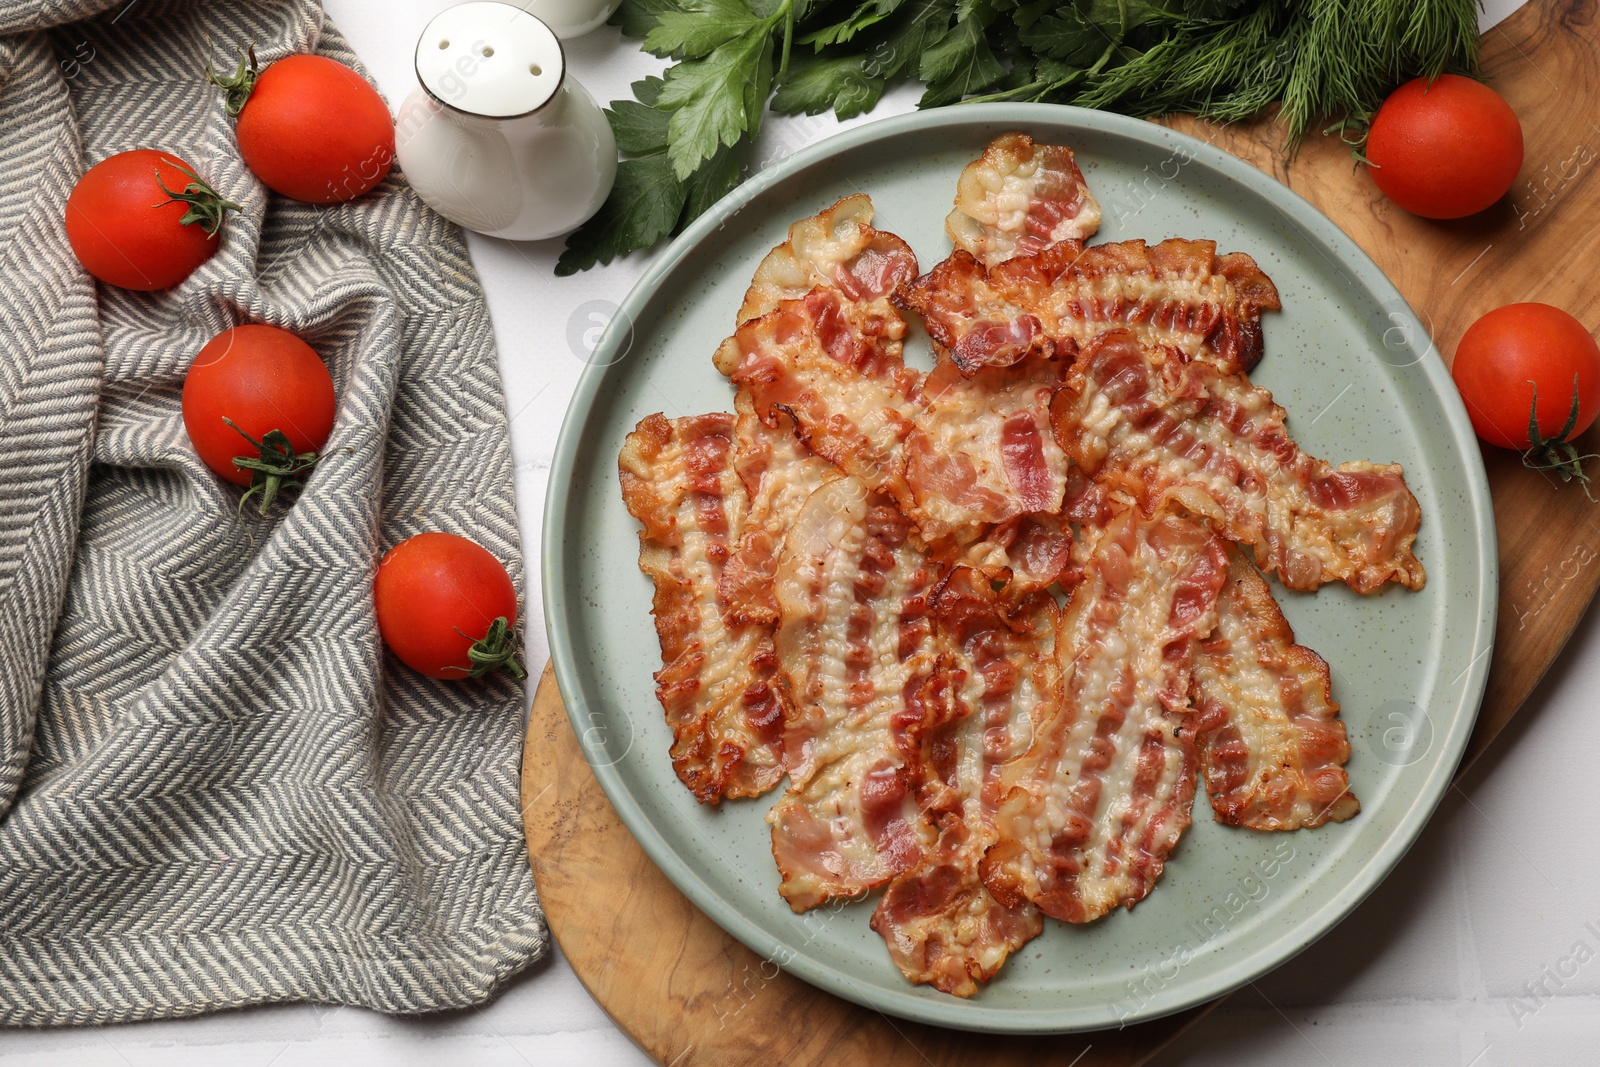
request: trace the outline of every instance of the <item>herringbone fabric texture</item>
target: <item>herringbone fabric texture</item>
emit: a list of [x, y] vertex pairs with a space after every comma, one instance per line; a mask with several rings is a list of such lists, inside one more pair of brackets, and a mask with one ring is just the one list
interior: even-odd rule
[[[0, 1023], [46, 1025], [172, 1017], [258, 1002], [305, 999], [413, 1013], [478, 1003], [549, 945], [522, 843], [516, 782], [526, 692], [510, 680], [444, 684], [415, 675], [382, 650], [370, 600], [379, 552], [412, 533], [438, 528], [475, 538], [521, 576], [508, 431], [485, 302], [457, 231], [423, 207], [397, 174], [359, 202], [323, 209], [269, 196], [239, 160], [230, 122], [201, 76], [211, 38], [222, 52], [252, 40], [263, 63], [303, 50], [357, 62], [311, 0], [224, 4], [204, 0], [12, 0], [0, 9], [0, 567]], [[293, 505], [271, 520], [234, 518], [239, 493], [208, 472], [189, 447], [180, 418], [180, 388], [190, 359], [214, 333], [243, 322], [270, 322], [300, 333], [330, 365], [340, 404], [328, 455]], [[177, 152], [245, 210], [229, 219], [219, 253], [179, 288], [152, 295], [99, 288], [77, 268], [62, 231], [64, 200], [84, 166], [136, 146]]]

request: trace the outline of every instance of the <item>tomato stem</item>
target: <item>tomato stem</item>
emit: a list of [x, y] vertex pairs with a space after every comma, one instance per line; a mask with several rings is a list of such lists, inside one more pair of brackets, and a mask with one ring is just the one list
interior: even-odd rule
[[1375, 166], [1365, 155], [1366, 145], [1370, 132], [1373, 113], [1363, 112], [1349, 115], [1323, 129], [1323, 136], [1338, 133], [1341, 141], [1350, 148], [1350, 155], [1359, 162], [1370, 167]]
[[152, 207], [161, 207], [168, 203], [179, 202], [189, 204], [188, 208], [179, 221], [182, 225], [199, 224], [209, 236], [215, 236], [220, 229], [229, 210], [242, 210], [241, 205], [225, 199], [210, 185], [196, 173], [177, 161], [163, 157], [161, 161], [178, 169], [190, 179], [181, 192], [174, 192], [165, 185], [158, 166], [155, 173], [158, 185], [167, 196], [167, 200]]
[[[516, 655], [515, 644], [511, 639], [511, 627], [506, 616], [498, 616], [491, 624], [485, 636], [472, 644], [468, 651], [468, 656], [473, 665], [466, 677], [477, 678], [501, 668], [508, 670], [516, 680], [520, 681], [526, 678], [526, 670]], [[457, 627], [456, 633], [470, 640], [470, 636]]]
[[274, 429], [267, 432], [259, 442], [251, 437], [224, 415], [223, 421], [258, 449], [259, 458], [237, 457], [232, 461], [237, 468], [253, 471], [251, 484], [238, 503], [241, 515], [247, 501], [259, 491], [262, 495], [259, 513], [265, 517], [279, 492], [287, 486], [298, 487], [298, 480], [317, 465], [321, 457], [315, 452], [296, 454], [290, 441], [280, 430]]
[[225, 109], [230, 116], [237, 117], [241, 112], [253, 90], [256, 80], [260, 73], [252, 43], [241, 48], [237, 67], [233, 74], [224, 76], [214, 69], [214, 45], [208, 41], [209, 50], [206, 72], [207, 79], [225, 91]]
[[1528, 434], [1530, 447], [1522, 453], [1524, 465], [1530, 469], [1555, 472], [1565, 484], [1575, 478], [1583, 483], [1584, 492], [1591, 502], [1596, 501], [1590, 489], [1590, 478], [1582, 468], [1583, 460], [1597, 458], [1595, 454], [1580, 454], [1574, 444], [1566, 439], [1575, 429], [1580, 413], [1579, 380], [1575, 373], [1572, 402], [1566, 424], [1550, 439], [1542, 438], [1537, 419], [1537, 383], [1530, 379], [1529, 384], [1533, 386], [1533, 401], [1530, 411]]

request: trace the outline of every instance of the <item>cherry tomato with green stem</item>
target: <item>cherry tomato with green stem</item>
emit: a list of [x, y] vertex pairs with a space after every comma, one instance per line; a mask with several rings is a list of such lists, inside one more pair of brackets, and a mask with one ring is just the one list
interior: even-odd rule
[[395, 128], [387, 106], [374, 88], [354, 70], [325, 56], [293, 54], [258, 70], [252, 45], [241, 57], [234, 73], [221, 76], [208, 64], [207, 77], [225, 91], [225, 109], [236, 118], [235, 134], [243, 161], [267, 187], [287, 197], [315, 204], [331, 204], [353, 199], [373, 189], [388, 173], [394, 160]]
[[1583, 323], [1559, 308], [1534, 302], [1507, 305], [1487, 313], [1468, 328], [1457, 348], [1451, 371], [1478, 437], [1491, 444], [1524, 452], [1524, 461], [1531, 467], [1556, 471], [1565, 481], [1575, 477], [1587, 482], [1574, 441], [1600, 417], [1600, 347]]
[[227, 212], [240, 206], [221, 197], [186, 161], [174, 154], [148, 149], [121, 152], [97, 163], [82, 175], [68, 196], [64, 222], [69, 243], [83, 268], [102, 282], [136, 291], [156, 291], [177, 285], [214, 254], [220, 245], [218, 234]]
[[516, 654], [514, 635], [517, 618], [516, 591], [505, 568], [492, 554], [472, 540], [449, 533], [427, 532], [398, 543], [382, 557], [374, 583], [374, 599], [380, 632], [387, 645], [406, 665], [427, 676], [444, 679], [475, 678], [502, 667], [521, 680], [527, 674]]
[[202, 461], [223, 479], [249, 488], [240, 506], [256, 492], [262, 494], [261, 511], [264, 515], [281, 489], [296, 484], [316, 465], [333, 427], [337, 402], [330, 372], [315, 351], [294, 333], [272, 325], [253, 324], [234, 327], [217, 335], [198, 352], [185, 377], [182, 394], [182, 418], [189, 437]]

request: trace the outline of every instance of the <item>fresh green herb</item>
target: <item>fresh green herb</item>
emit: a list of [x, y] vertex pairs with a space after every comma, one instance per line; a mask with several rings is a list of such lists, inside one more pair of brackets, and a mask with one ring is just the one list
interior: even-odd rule
[[1478, 0], [624, 0], [612, 21], [654, 55], [676, 61], [664, 75], [634, 84], [635, 100], [613, 102], [608, 114], [625, 159], [611, 195], [597, 216], [570, 237], [556, 271], [565, 276], [677, 234], [740, 180], [739, 145], [756, 137], [766, 107], [783, 115], [832, 111], [842, 120], [870, 111], [890, 86], [913, 80], [923, 85], [922, 108], [976, 100], [1050, 101], [1106, 109], [1141, 117], [1186, 113], [1229, 123], [1252, 117], [1277, 104], [1290, 148], [1321, 121], [1359, 147], [1371, 114], [1392, 87], [1413, 76], [1472, 70], [1476, 61]]
[[841, 120], [854, 117], [871, 109], [882, 95], [886, 84], [881, 77], [873, 77], [867, 72], [871, 57], [858, 54], [837, 56], [795, 56], [785, 80], [777, 89], [772, 100], [772, 110], [785, 114], [815, 114], [832, 110]]
[[570, 238], [556, 272], [565, 276], [649, 245], [682, 228], [738, 183], [739, 171], [731, 150], [745, 138], [755, 138], [776, 76], [785, 74], [796, 25], [796, 5], [806, 0], [783, 0], [764, 14], [752, 0], [626, 0], [613, 19], [629, 33], [642, 33], [647, 52], [677, 61], [662, 78], [650, 78], [634, 84], [635, 101], [613, 101], [608, 115], [621, 150], [631, 156], [619, 165], [616, 183], [602, 210]]

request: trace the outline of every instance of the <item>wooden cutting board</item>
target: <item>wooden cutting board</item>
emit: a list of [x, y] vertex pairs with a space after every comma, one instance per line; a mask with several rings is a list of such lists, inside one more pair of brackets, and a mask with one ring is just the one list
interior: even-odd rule
[[[983, 1064], [987, 1067], [1131, 1067], [1145, 1062], [1217, 1003], [1117, 1031], [1031, 1039], [966, 1034], [897, 1020], [850, 1004], [792, 978], [733, 940], [687, 901], [653, 864], [618, 819], [581, 754], [548, 666], [532, 707], [522, 769], [524, 820], [533, 869], [551, 929], [581, 980], [617, 1023], [652, 1056], [668, 1067], [837, 1064], [907, 1067]], [[1314, 140], [1291, 162], [1280, 150], [1281, 132], [1267, 124], [1227, 128], [1186, 120], [1173, 125], [1240, 156], [1294, 188], [1345, 229], [1394, 280], [1447, 356], [1475, 317], [1500, 304], [1534, 299], [1564, 307], [1590, 325], [1600, 321], [1600, 293], [1587, 266], [1600, 260], [1600, 178], [1600, 124], [1600, 36], [1594, 1], [1535, 0], [1484, 38], [1483, 68], [1522, 119], [1526, 144], [1525, 168], [1507, 201], [1474, 219], [1442, 224], [1412, 217], [1388, 204], [1336, 140]], [[1523, 468], [1515, 454], [1485, 449], [1499, 541], [1500, 611], [1486, 697], [1460, 772], [1487, 750], [1562, 649], [1600, 581], [1600, 510], [1577, 487]], [[1600, 451], [1599, 426], [1581, 441], [1585, 452]]]

